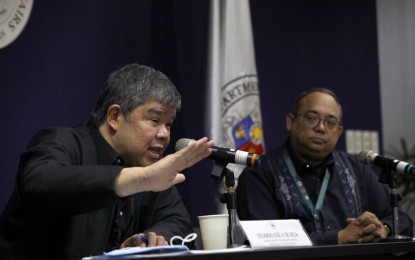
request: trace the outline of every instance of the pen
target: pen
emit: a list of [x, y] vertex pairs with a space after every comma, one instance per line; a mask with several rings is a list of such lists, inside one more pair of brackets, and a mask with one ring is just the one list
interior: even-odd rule
[[144, 242], [146, 244], [148, 244], [148, 240], [144, 235], [140, 234], [136, 235], [138, 236], [139, 241]]

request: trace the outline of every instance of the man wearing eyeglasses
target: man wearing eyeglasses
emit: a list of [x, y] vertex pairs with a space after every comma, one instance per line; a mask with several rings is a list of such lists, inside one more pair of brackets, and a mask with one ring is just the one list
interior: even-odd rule
[[[341, 106], [336, 96], [332, 91], [322, 88], [315, 88], [300, 94], [295, 101], [292, 111], [286, 117], [286, 126], [289, 136], [283, 145], [262, 156], [260, 167], [255, 168], [247, 167], [239, 178], [237, 190], [238, 216], [242, 220], [299, 219], [315, 245], [359, 243], [375, 242], [390, 236], [393, 221], [393, 214], [390, 206], [389, 191], [385, 185], [379, 182], [379, 176], [367, 166], [358, 161], [356, 157], [342, 151], [334, 150], [336, 144], [343, 131]], [[400, 235], [412, 236], [412, 221], [406, 214], [400, 211], [399, 216]]]

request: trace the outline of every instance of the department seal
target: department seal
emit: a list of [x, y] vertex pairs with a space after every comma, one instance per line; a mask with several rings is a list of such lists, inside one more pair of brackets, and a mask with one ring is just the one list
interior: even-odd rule
[[25, 27], [29, 19], [33, 4], [33, 0], [0, 0], [0, 49], [5, 47], [12, 43], [21, 33]]

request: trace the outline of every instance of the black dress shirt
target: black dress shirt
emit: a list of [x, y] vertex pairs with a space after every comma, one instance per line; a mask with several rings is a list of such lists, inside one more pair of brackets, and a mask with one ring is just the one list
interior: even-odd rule
[[[80, 259], [85, 256], [100, 255], [110, 247], [116, 246], [132, 235], [141, 232], [154, 232], [168, 239], [175, 235], [185, 236], [193, 231], [188, 214], [175, 187], [159, 192], [147, 192], [142, 194], [142, 199], [135, 200], [136, 195], [120, 198], [114, 193], [113, 186], [115, 178], [124, 166], [114, 165], [119, 157], [100, 135], [97, 129], [92, 124], [74, 128], [66, 127], [44, 129], [32, 138], [26, 150], [21, 157], [18, 174], [16, 178], [16, 188], [4, 212], [0, 217], [0, 259]], [[120, 231], [115, 240], [111, 235], [116, 229]]]

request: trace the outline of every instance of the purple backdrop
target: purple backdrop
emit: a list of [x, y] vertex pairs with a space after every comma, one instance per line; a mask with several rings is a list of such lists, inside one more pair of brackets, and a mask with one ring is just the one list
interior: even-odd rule
[[[95, 0], [82, 2], [35, 0], [31, 16], [25, 29], [19, 38], [9, 46], [0, 50], [0, 68], [2, 111], [5, 121], [0, 131], [0, 163], [2, 167], [0, 174], [0, 212], [4, 209], [13, 189], [19, 156], [34, 133], [43, 127], [63, 125], [75, 125], [85, 122], [95, 102], [98, 92], [109, 73], [120, 66], [134, 62], [152, 66], [166, 73], [179, 88], [183, 96], [183, 110], [179, 114], [173, 129], [171, 151], [177, 139], [184, 137], [197, 138], [205, 135], [203, 127], [204, 117], [208, 20], [209, 0], [145, 0], [137, 1]], [[256, 0], [251, 2], [251, 8], [255, 41], [257, 67], [259, 76], [266, 148], [271, 149], [285, 140], [285, 115], [291, 107], [291, 102], [298, 92], [311, 87], [327, 87], [335, 91], [341, 100], [345, 114], [344, 121], [345, 127], [355, 129], [381, 130], [377, 48], [375, 1], [343, 1], [339, 0], [313, 1], [290, 1]], [[187, 181], [178, 186], [195, 224], [197, 215], [215, 213], [212, 190], [213, 182], [209, 174], [212, 163], [206, 160], [186, 171]], [[344, 137], [337, 147], [344, 150]]]

